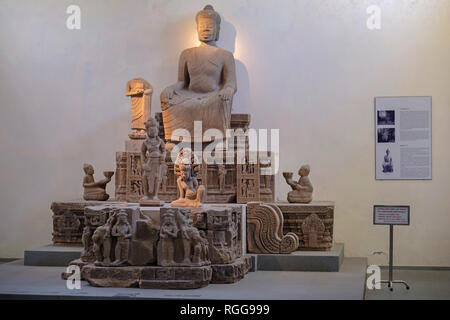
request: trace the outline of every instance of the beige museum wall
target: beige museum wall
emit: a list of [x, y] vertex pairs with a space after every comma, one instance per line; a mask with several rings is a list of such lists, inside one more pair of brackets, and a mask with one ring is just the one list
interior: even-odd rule
[[[371, 0], [236, 1], [210, 1], [223, 17], [220, 46], [233, 51], [237, 60], [238, 90], [234, 105], [235, 112], [251, 113], [253, 128], [280, 128], [281, 170], [297, 170], [302, 162], [312, 166], [311, 179], [315, 187], [315, 199], [336, 200], [335, 240], [345, 243], [346, 256], [369, 256], [371, 263], [386, 264], [387, 256], [372, 256], [373, 251], [388, 251], [388, 227], [372, 226], [372, 205], [377, 204], [411, 204], [411, 226], [395, 228], [396, 263], [400, 265], [450, 266], [450, 153], [449, 149], [450, 131], [450, 0], [391, 1]], [[0, 257], [22, 257], [24, 249], [50, 244], [52, 225], [50, 206], [51, 201], [81, 198], [82, 163], [91, 162], [97, 170], [96, 177], [101, 177], [101, 171], [115, 169], [115, 151], [123, 149], [130, 122], [129, 99], [124, 95], [126, 81], [140, 75], [155, 87], [152, 112], [160, 111], [159, 96], [162, 89], [175, 81], [178, 56], [182, 49], [197, 44], [194, 15], [207, 1], [169, 1], [57, 0], [50, 1], [1, 0], [0, 5], [0, 92], [1, 102], [0, 125]], [[432, 95], [433, 105], [433, 181], [374, 181], [374, 96]], [[68, 30], [65, 25], [66, 9], [71, 3], [81, 6], [81, 30]], [[368, 31], [366, 7], [375, 3], [381, 7], [381, 30]], [[284, 199], [288, 189], [280, 174], [277, 178], [277, 198]], [[112, 182], [107, 189], [111, 195], [114, 191]]]

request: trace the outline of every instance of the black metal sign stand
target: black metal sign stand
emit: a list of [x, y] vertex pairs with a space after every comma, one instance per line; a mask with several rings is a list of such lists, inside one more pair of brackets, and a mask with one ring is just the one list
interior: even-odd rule
[[410, 288], [408, 284], [405, 281], [401, 280], [393, 280], [393, 226], [394, 228], [393, 224], [389, 225], [390, 229], [390, 235], [389, 256], [389, 280], [380, 280], [379, 283], [387, 283], [390, 291], [393, 291], [393, 284], [397, 283], [398, 284], [403, 284], [405, 285], [407, 290], [411, 289]]

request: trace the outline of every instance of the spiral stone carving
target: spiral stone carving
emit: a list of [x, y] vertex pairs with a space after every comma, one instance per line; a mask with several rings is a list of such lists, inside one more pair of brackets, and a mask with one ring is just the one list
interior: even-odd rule
[[247, 204], [247, 235], [248, 253], [267, 253], [271, 254], [286, 253], [290, 253], [298, 248], [299, 242], [298, 236], [295, 234], [290, 232], [283, 236], [283, 215], [279, 208], [273, 204], [258, 202], [251, 202]]
[[294, 233], [290, 232], [283, 236], [282, 240], [280, 244], [280, 253], [288, 254], [298, 249], [299, 244], [299, 241], [298, 236]]

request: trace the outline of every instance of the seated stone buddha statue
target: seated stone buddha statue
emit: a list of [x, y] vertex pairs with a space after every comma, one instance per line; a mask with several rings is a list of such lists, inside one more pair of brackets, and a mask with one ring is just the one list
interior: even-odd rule
[[[212, 139], [202, 139], [202, 137], [194, 137], [194, 121], [202, 121], [202, 136], [207, 129], [214, 128], [220, 130], [225, 137], [225, 130], [230, 127], [232, 100], [237, 89], [234, 58], [232, 53], [216, 46], [216, 42], [219, 38], [220, 24], [221, 20], [219, 15], [211, 5], [207, 5], [196, 16], [198, 37], [201, 43], [198, 47], [190, 48], [183, 51], [179, 57], [178, 78], [177, 83], [164, 89], [161, 95], [161, 106], [166, 140], [177, 141], [187, 141], [187, 137], [194, 141], [208, 141]], [[179, 134], [172, 135], [176, 129], [186, 129], [190, 136]]]

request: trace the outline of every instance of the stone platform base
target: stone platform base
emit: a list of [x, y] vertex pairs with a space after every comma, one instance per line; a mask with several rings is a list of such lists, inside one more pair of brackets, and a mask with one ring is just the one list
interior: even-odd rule
[[208, 285], [211, 279], [212, 274], [212, 270], [210, 266], [192, 267], [172, 267], [144, 266], [140, 267], [136, 266], [120, 267], [101, 267], [90, 264], [82, 267], [82, 273], [83, 279], [87, 280], [92, 286], [101, 287], [136, 287], [148, 289], [191, 289], [200, 288]]
[[335, 243], [331, 249], [327, 251], [296, 251], [289, 254], [251, 254], [253, 261], [254, 271], [313, 271], [338, 272], [343, 261], [344, 257], [344, 244], [340, 243]]
[[164, 201], [160, 200], [144, 199], [139, 200], [139, 206], [150, 207], [160, 207], [164, 205], [165, 203]]
[[212, 271], [212, 276], [211, 283], [233, 283], [237, 282], [243, 278], [252, 268], [252, 256], [244, 256], [229, 264], [215, 264], [211, 265]]
[[[92, 264], [87, 264], [78, 259], [71, 262], [70, 265], [78, 265], [81, 269], [81, 279], [89, 282], [92, 286], [101, 287], [137, 287], [145, 289], [194, 289], [204, 287], [211, 283], [220, 284], [231, 283], [235, 283], [242, 279], [252, 268], [252, 257], [248, 256], [244, 256], [229, 264], [215, 264], [210, 266], [192, 267], [176, 267], [142, 266], [106, 267], [96, 266]], [[61, 275], [62, 279], [66, 280], [70, 274], [63, 272]]]
[[24, 265], [31, 266], [66, 266], [72, 261], [80, 258], [83, 247], [79, 246], [66, 246], [52, 245], [48, 245], [37, 248], [24, 251]]

